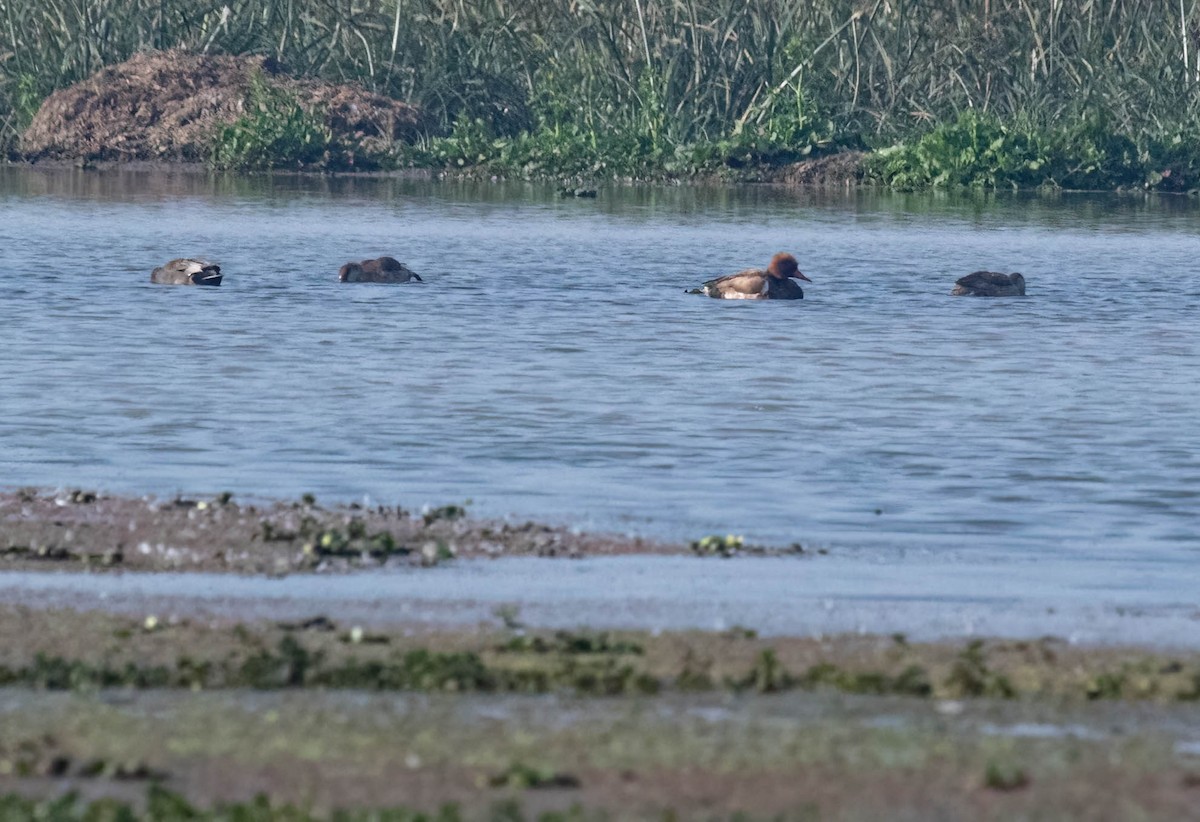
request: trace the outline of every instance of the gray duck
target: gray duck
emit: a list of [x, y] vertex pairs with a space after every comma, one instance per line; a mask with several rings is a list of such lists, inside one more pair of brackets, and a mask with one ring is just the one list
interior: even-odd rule
[[160, 284], [219, 286], [223, 278], [219, 266], [200, 260], [184, 258], [179, 258], [170, 261], [152, 271], [150, 282]]
[[1022, 274], [1018, 273], [1007, 274], [985, 271], [978, 271], [958, 279], [955, 286], [950, 294], [956, 296], [979, 296], [990, 297], [1025, 296], [1025, 280]]

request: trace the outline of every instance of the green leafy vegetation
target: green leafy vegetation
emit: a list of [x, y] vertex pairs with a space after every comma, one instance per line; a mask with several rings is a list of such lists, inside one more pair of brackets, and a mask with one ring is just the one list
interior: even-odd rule
[[384, 531], [369, 533], [363, 521], [352, 518], [345, 529], [310, 527], [306, 529], [302, 525], [301, 536], [309, 538], [302, 547], [304, 554], [315, 557], [355, 557], [365, 555], [381, 558], [391, 555], [409, 553], [409, 549], [398, 545], [394, 537], [390, 532]]
[[293, 94], [269, 84], [260, 72], [252, 77], [245, 115], [233, 123], [220, 128], [215, 136], [210, 160], [217, 169], [258, 170], [289, 167], [311, 167], [337, 165], [333, 158], [337, 149], [322, 112], [306, 108]]
[[[112, 8], [92, 0], [0, 0], [0, 146], [10, 150], [43, 96], [146, 49], [182, 48], [198, 52], [269, 55], [299, 75], [346, 81], [415, 104], [428, 116], [426, 136], [379, 159], [391, 165], [473, 170], [477, 173], [586, 179], [724, 173], [793, 161], [846, 147], [885, 147], [871, 167], [873, 180], [905, 189], [944, 186], [1193, 189], [1200, 178], [1200, 2], [1068, 0], [1048, 5], [1015, 0], [942, 0], [922, 5], [826, 0], [797, 4], [780, 0], [601, 0], [580, 5], [539, 0], [517, 4], [437, 0], [397, 3], [369, 0], [350, 9], [318, 0], [132, 0]], [[211, 161], [221, 168], [340, 167], [348, 149], [332, 145], [322, 118], [260, 83], [244, 117], [217, 134]]]
[[[743, 536], [730, 534], [710, 534], [693, 541], [689, 544], [692, 551], [699, 556], [716, 556], [728, 558], [743, 554], [804, 554], [805, 550], [802, 544], [797, 542], [782, 548], [772, 548], [767, 546], [747, 543]], [[817, 549], [817, 554], [827, 554], [827, 549]]]
[[984, 777], [984, 784], [988, 789], [1005, 792], [1017, 790], [1027, 787], [1030, 782], [1030, 778], [1024, 769], [1010, 762], [992, 761], [987, 764]]
[[427, 526], [439, 521], [456, 521], [464, 518], [467, 514], [466, 506], [470, 504], [469, 500], [461, 505], [451, 504], [433, 508], [426, 510], [422, 515], [422, 519]]
[[505, 652], [547, 654], [551, 653], [570, 654], [621, 654], [644, 655], [644, 649], [641, 644], [616, 638], [608, 632], [566, 631], [559, 631], [550, 636], [519, 634], [512, 637], [499, 646], [497, 650]]
[[517, 761], [501, 772], [489, 777], [488, 784], [492, 787], [503, 787], [521, 790], [549, 788], [576, 788], [580, 786], [580, 780], [572, 774], [558, 772], [549, 768], [536, 768]]
[[[125, 761], [102, 757], [78, 757], [65, 752], [52, 736], [44, 736], [40, 738], [0, 741], [0, 776], [24, 778], [48, 778], [100, 779], [129, 781], [159, 781], [168, 777], [166, 772], [153, 768], [139, 760]], [[0, 819], [10, 819], [0, 811]]]
[[993, 670], [988, 664], [983, 641], [976, 640], [971, 642], [957, 657], [947, 678], [946, 685], [952, 694], [958, 696], [1012, 698], [1016, 695], [1016, 691], [1008, 677]]
[[875, 152], [868, 165], [868, 174], [891, 187], [910, 190], [937, 187], [1113, 189], [1118, 188], [1173, 188], [1200, 183], [1194, 172], [1200, 153], [1200, 143], [1195, 144], [1192, 155], [1182, 151], [1183, 138], [1171, 140], [1171, 148], [1153, 140], [1138, 146], [1132, 138], [1116, 132], [1097, 117], [1051, 128], [1002, 121], [994, 116], [969, 110], [917, 139]]
[[[179, 632], [191, 630], [148, 617], [134, 627], [127, 624], [109, 634], [121, 642], [98, 656], [40, 651], [0, 666], [0, 686], [22, 686], [45, 690], [93, 691], [106, 688], [211, 690], [224, 688], [277, 689], [326, 688], [437, 693], [564, 693], [590, 697], [714, 691], [769, 694], [791, 691], [817, 691], [914, 697], [1010, 699], [1055, 694], [1084, 700], [1137, 699], [1188, 702], [1200, 699], [1200, 673], [1195, 664], [1148, 657], [1064, 668], [1042, 650], [972, 642], [949, 655], [935, 646], [893, 645], [872, 659], [802, 654], [743, 635], [723, 634], [696, 645], [656, 640], [643, 634], [621, 635], [604, 632], [515, 633], [501, 639], [485, 639], [453, 648], [411, 643], [391, 633], [368, 633], [359, 625], [344, 631], [326, 617], [279, 624], [265, 633], [239, 626], [211, 635], [197, 648]], [[166, 646], [177, 646], [177, 652], [166, 657], [159, 655]]]
[[728, 535], [708, 535], [692, 542], [691, 547], [694, 552], [699, 555], [713, 555], [728, 557], [735, 555], [744, 545], [745, 541], [743, 537], [733, 534]]
[[889, 694], [928, 697], [935, 691], [927, 673], [921, 666], [911, 664], [895, 675], [880, 671], [850, 671], [828, 663], [823, 663], [811, 667], [800, 680], [805, 688], [814, 689], [824, 687], [848, 693], [871, 694]]

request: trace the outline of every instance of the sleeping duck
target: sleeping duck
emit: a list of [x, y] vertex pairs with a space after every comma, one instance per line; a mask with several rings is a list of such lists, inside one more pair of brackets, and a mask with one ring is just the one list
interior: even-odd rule
[[959, 296], [983, 296], [988, 297], [1025, 296], [1025, 278], [1019, 273], [1005, 274], [986, 271], [978, 271], [958, 279], [950, 295]]
[[172, 260], [153, 270], [150, 279], [152, 283], [180, 285], [196, 285], [219, 286], [223, 278], [219, 266], [199, 260], [182, 258]]
[[422, 278], [402, 263], [389, 256], [384, 256], [379, 258], [347, 263], [340, 268], [338, 278], [340, 282], [399, 283], [403, 283], [412, 281], [423, 282]]
[[749, 269], [706, 282], [695, 292], [721, 299], [803, 299], [803, 289], [791, 278], [811, 282], [811, 280], [799, 271], [797, 262], [791, 254], [779, 253], [773, 257], [766, 270]]

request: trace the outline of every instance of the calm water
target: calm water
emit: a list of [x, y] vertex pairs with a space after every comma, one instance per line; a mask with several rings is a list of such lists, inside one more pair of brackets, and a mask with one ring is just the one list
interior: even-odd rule
[[[1193, 201], [1085, 197], [976, 199], [673, 189], [604, 190], [597, 201], [561, 200], [542, 187], [309, 178], [241, 179], [0, 169], [0, 483], [161, 493], [223, 491], [421, 505], [471, 499], [476, 513], [541, 517], [580, 525], [676, 538], [729, 530], [763, 540], [893, 552], [898, 547], [937, 551], [1187, 561], [1200, 555], [1200, 349], [1200, 205]], [[793, 250], [813, 282], [803, 303], [725, 303], [683, 294], [702, 279], [765, 262], [777, 250]], [[341, 262], [392, 253], [426, 277], [426, 286], [343, 286], [334, 281]], [[1030, 282], [1027, 299], [987, 301], [947, 297], [955, 277], [980, 268], [1023, 271]], [[151, 267], [180, 255], [210, 256], [228, 276], [219, 290], [151, 286]]]
[[1142, 561], [1132, 555], [1114, 564], [1072, 554], [933, 556], [885, 556], [867, 549], [834, 553], [811, 561], [791, 556], [757, 557], [735, 562], [659, 555], [593, 557], [568, 562], [547, 558], [464, 559], [432, 569], [402, 566], [354, 574], [295, 574], [280, 578], [203, 573], [101, 574], [68, 570], [0, 573], [0, 600], [7, 604], [99, 610], [123, 614], [222, 620], [299, 619], [319, 613], [340, 623], [414, 627], [497, 625], [497, 610], [503, 605], [520, 614], [521, 623], [534, 629], [725, 630], [733, 626], [751, 627], [762, 635], [902, 634], [922, 640], [971, 636], [1036, 638], [1049, 635], [1084, 644], [1153, 645], [1200, 650], [1196, 593], [1200, 588], [1200, 569], [1193, 563]]

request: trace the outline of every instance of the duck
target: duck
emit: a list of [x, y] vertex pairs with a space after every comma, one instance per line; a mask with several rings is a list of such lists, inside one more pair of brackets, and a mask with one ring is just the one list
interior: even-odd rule
[[813, 281], [799, 271], [798, 264], [793, 255], [786, 253], [777, 253], [771, 260], [766, 270], [749, 269], [706, 282], [695, 292], [719, 299], [777, 299], [788, 300], [803, 299], [803, 290], [795, 280]]
[[956, 296], [979, 296], [990, 297], [1025, 296], [1025, 280], [1022, 274], [1018, 273], [1007, 274], [985, 271], [978, 271], [958, 279], [955, 286], [950, 294]]
[[379, 258], [347, 263], [340, 268], [338, 278], [340, 282], [401, 283], [412, 281], [425, 282], [420, 276], [391, 256], [384, 256]]
[[152, 271], [150, 282], [160, 284], [218, 286], [222, 283], [223, 276], [218, 265], [195, 259], [179, 258], [170, 261]]

